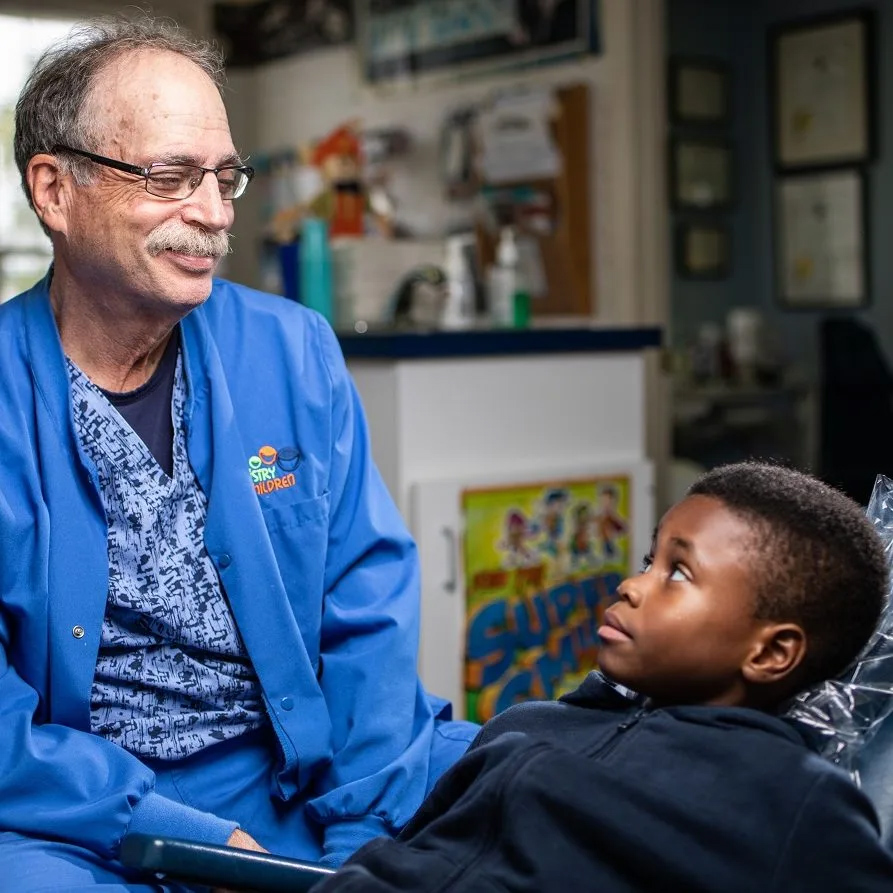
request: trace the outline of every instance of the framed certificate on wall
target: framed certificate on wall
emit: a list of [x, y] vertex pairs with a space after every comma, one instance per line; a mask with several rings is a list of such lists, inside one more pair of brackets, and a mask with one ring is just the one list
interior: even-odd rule
[[728, 65], [721, 60], [692, 57], [673, 57], [670, 61], [668, 76], [668, 93], [670, 116], [673, 123], [683, 125], [724, 125], [730, 122], [730, 78]]
[[867, 247], [864, 173], [858, 168], [811, 172], [780, 177], [776, 182], [775, 211], [776, 274], [780, 301], [789, 308], [856, 308], [868, 303]]
[[728, 225], [718, 222], [694, 222], [686, 221], [677, 225], [675, 243], [676, 265], [677, 274], [684, 278], [695, 279], [724, 279], [730, 273], [731, 249], [731, 237]]
[[678, 209], [714, 210], [728, 208], [734, 201], [732, 144], [727, 140], [714, 138], [679, 137], [672, 139], [670, 147], [670, 184], [672, 204]]
[[866, 9], [781, 26], [771, 31], [769, 53], [774, 161], [777, 167], [786, 170], [809, 167], [837, 166], [864, 162], [874, 156], [875, 134], [873, 87], [875, 81], [873, 36], [875, 13]]

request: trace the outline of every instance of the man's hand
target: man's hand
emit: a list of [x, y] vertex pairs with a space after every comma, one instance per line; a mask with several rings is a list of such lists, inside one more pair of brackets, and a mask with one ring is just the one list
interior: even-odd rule
[[238, 828], [233, 831], [226, 844], [226, 846], [264, 853], [269, 852], [258, 843], [248, 834]]
[[[264, 848], [248, 834], [237, 828], [232, 833], [227, 841], [226, 846], [237, 848], [264, 853], [269, 852]], [[216, 888], [214, 893], [230, 893], [224, 888]]]

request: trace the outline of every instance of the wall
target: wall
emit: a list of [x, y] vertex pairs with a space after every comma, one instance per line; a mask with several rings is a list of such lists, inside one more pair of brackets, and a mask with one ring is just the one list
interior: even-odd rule
[[[695, 52], [727, 59], [732, 65], [734, 84], [734, 133], [740, 201], [732, 217], [735, 243], [733, 271], [728, 280], [715, 283], [682, 281], [675, 274], [672, 280], [672, 326], [675, 333], [691, 333], [700, 319], [719, 319], [733, 303], [758, 305], [779, 336], [786, 354], [814, 381], [818, 375], [818, 322], [823, 314], [819, 311], [782, 309], [775, 299], [773, 259], [772, 192], [774, 179], [769, 132], [770, 105], [767, 90], [767, 29], [778, 22], [866, 6], [857, 0], [668, 0], [668, 54]], [[889, 3], [878, 3], [876, 43], [879, 158], [868, 169], [869, 226], [871, 306], [853, 314], [873, 327], [887, 356], [893, 358], [893, 306], [885, 294], [893, 280], [893, 253], [886, 247], [893, 242], [893, 156], [889, 149], [893, 140], [893, 67], [890, 62], [893, 45], [893, 10]]]
[[[893, 305], [888, 297], [893, 279], [893, 170], [893, 67], [890, 63], [893, 50], [893, 9], [887, 1], [874, 4], [878, 17], [876, 31], [878, 159], [868, 168], [866, 190], [869, 203], [869, 275], [871, 286], [871, 306], [853, 315], [873, 327], [887, 357], [893, 359]], [[814, 311], [784, 312], [772, 306], [773, 272], [771, 262], [771, 197], [772, 183], [768, 104], [766, 100], [766, 40], [761, 40], [754, 46], [757, 62], [754, 91], [763, 100], [759, 115], [754, 122], [755, 155], [759, 158], [753, 187], [758, 199], [755, 210], [754, 227], [756, 251], [753, 260], [755, 289], [768, 307], [786, 343], [814, 370], [818, 358], [817, 324], [821, 314]], [[766, 26], [791, 19], [871, 5], [853, 0], [763, 0], [763, 22]]]
[[[601, 0], [602, 55], [521, 74], [516, 73], [444, 85], [404, 84], [389, 88], [374, 88], [363, 85], [352, 48], [328, 50], [272, 62], [250, 72], [231, 72], [232, 95], [229, 103], [237, 144], [242, 149], [248, 133], [253, 151], [271, 151], [319, 136], [347, 118], [358, 116], [367, 128], [403, 124], [410, 128], [417, 147], [402, 178], [395, 183], [397, 198], [413, 209], [413, 221], [421, 232], [439, 235], [468, 208], [443, 201], [436, 173], [438, 129], [448, 109], [486, 97], [495, 88], [532, 83], [554, 85], [583, 82], [590, 86], [591, 131], [590, 135], [593, 281], [597, 303], [596, 317], [607, 322], [662, 321], [667, 308], [663, 277], [648, 280], [649, 271], [643, 272], [643, 251], [658, 257], [658, 267], [663, 265], [666, 236], [653, 208], [663, 186], [659, 110], [662, 106], [662, 0]], [[230, 269], [246, 280], [256, 275], [254, 258], [244, 253], [245, 243], [257, 239], [252, 209], [241, 206], [235, 230], [239, 256], [232, 257]]]
[[678, 276], [675, 263], [671, 263], [671, 336], [674, 344], [691, 343], [700, 322], [710, 321], [722, 324], [730, 307], [751, 302], [754, 291], [753, 253], [755, 249], [753, 227], [757, 199], [749, 185], [754, 179], [756, 163], [753, 147], [753, 120], [759, 112], [759, 103], [753, 88], [754, 44], [757, 39], [759, 17], [753, 14], [753, 4], [720, 0], [669, 0], [667, 14], [668, 55], [716, 58], [727, 64], [730, 76], [732, 119], [730, 125], [705, 128], [686, 128], [673, 124], [669, 133], [679, 136], [714, 135], [729, 139], [732, 144], [737, 195], [734, 209], [701, 215], [675, 212], [670, 216], [674, 226], [682, 220], [710, 219], [730, 225], [732, 241], [731, 273], [726, 279], [694, 280]]
[[[463, 210], [440, 201], [434, 173], [437, 129], [446, 109], [481, 97], [502, 86], [533, 82], [555, 84], [585, 81], [591, 88], [591, 140], [592, 273], [597, 303], [595, 317], [607, 323], [663, 323], [668, 315], [667, 263], [663, 110], [664, 0], [599, 0], [602, 55], [587, 60], [541, 69], [534, 74], [494, 77], [434, 88], [406, 88], [388, 93], [364, 87], [351, 49], [337, 49], [275, 62], [253, 71], [230, 71], [227, 104], [237, 148], [247, 154], [295, 145], [299, 140], [318, 136], [335, 124], [357, 114], [369, 127], [407, 122], [413, 129], [420, 147], [404, 179], [405, 196], [418, 208], [418, 223], [435, 232]], [[235, 230], [235, 252], [228, 260], [226, 274], [243, 281], [257, 282], [256, 244], [259, 196], [251, 191], [240, 201]], [[0, 0], [0, 12], [85, 15], [120, 11], [117, 0], [43, 0], [38, 11], [26, 0]], [[157, 14], [169, 15], [197, 34], [210, 34], [210, 0], [155, 0], [142, 6]], [[656, 431], [663, 430], [658, 407], [650, 414]], [[658, 444], [666, 435], [657, 433], [653, 453], [663, 450]]]
[[[418, 149], [404, 182], [405, 196], [418, 211], [418, 220], [433, 231], [448, 224], [456, 209], [440, 200], [435, 171], [438, 126], [449, 108], [477, 99], [502, 86], [536, 82], [550, 84], [585, 82], [590, 86], [590, 151], [591, 265], [595, 299], [594, 321], [609, 324], [665, 324], [669, 315], [668, 240], [664, 151], [665, 28], [663, 0], [598, 0], [602, 53], [597, 57], [540, 69], [533, 73], [484, 78], [446, 86], [406, 86], [390, 92], [363, 86], [352, 49], [335, 49], [273, 62], [252, 71], [231, 73], [229, 107], [237, 148], [259, 152], [296, 145], [300, 140], [317, 137], [341, 121], [357, 115], [367, 127], [405, 124], [412, 128]], [[655, 462], [658, 508], [665, 507], [670, 434], [668, 387], [657, 350], [646, 358], [647, 455]], [[256, 252], [258, 195], [246, 196], [236, 217], [236, 251], [228, 260], [227, 274], [242, 281], [257, 282]]]
[[[420, 151], [411, 170], [412, 199], [432, 185], [437, 128], [445, 111], [454, 105], [481, 97], [494, 88], [537, 80], [551, 84], [585, 81], [591, 89], [591, 141], [592, 272], [597, 303], [595, 320], [611, 324], [665, 324], [668, 312], [668, 245], [666, 219], [663, 115], [664, 103], [664, 0], [599, 0], [602, 53], [598, 58], [542, 69], [534, 75], [482, 79], [435, 89], [411, 89], [389, 95], [362, 86], [351, 50], [336, 50], [275, 62], [254, 71], [230, 71], [227, 102], [235, 143], [242, 153], [262, 152], [317, 136], [339, 121], [358, 114], [368, 126], [409, 123], [419, 139]], [[656, 465], [659, 506], [669, 446], [668, 399], [657, 351], [646, 358], [648, 405], [646, 412], [648, 453]], [[256, 256], [260, 195], [251, 189], [240, 202], [235, 229], [235, 249], [223, 272], [237, 281], [258, 282]], [[198, 34], [210, 34], [210, 0], [154, 0], [153, 12], [169, 15]], [[114, 12], [122, 7], [113, 0], [44, 0], [40, 14]], [[447, 223], [453, 210], [437, 199], [435, 190], [418, 202], [420, 218], [433, 228]], [[34, 14], [33, 4], [23, 0], [0, 0], [0, 10]]]

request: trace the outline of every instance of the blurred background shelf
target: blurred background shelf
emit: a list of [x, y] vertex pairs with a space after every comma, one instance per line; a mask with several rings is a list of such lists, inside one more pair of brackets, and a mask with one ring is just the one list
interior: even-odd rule
[[673, 455], [705, 467], [755, 456], [773, 457], [803, 468], [816, 468], [818, 458], [816, 393], [814, 388], [802, 380], [792, 379], [773, 386], [721, 382], [700, 384], [688, 383], [676, 386], [673, 395]]

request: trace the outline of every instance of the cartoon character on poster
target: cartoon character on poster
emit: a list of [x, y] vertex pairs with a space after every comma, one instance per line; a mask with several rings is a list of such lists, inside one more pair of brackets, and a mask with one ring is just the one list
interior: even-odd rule
[[498, 546], [503, 552], [502, 566], [506, 568], [527, 567], [537, 563], [537, 554], [527, 546], [527, 542], [533, 535], [530, 524], [523, 512], [513, 508], [507, 515], [505, 521], [505, 536]]
[[535, 530], [543, 532], [543, 538], [538, 547], [543, 552], [555, 558], [559, 557], [563, 551], [563, 539], [565, 527], [564, 515], [568, 501], [568, 494], [565, 488], [554, 488], [547, 491], [542, 501], [542, 505]]
[[597, 629], [621, 579], [629, 573], [627, 561], [631, 495], [629, 476], [615, 476], [582, 480], [550, 482], [486, 490], [469, 490], [463, 493], [465, 571], [467, 600], [465, 681], [467, 718], [482, 722], [513, 703], [534, 698], [553, 698], [576, 687], [597, 664], [598, 642]]
[[622, 548], [621, 537], [627, 533], [627, 524], [619, 510], [617, 489], [612, 485], [605, 485], [599, 491], [599, 510], [596, 516], [596, 524], [601, 545], [602, 554], [606, 562], [619, 557]]
[[600, 562], [599, 556], [595, 550], [592, 532], [594, 514], [591, 502], [580, 502], [574, 506], [571, 515], [572, 519], [569, 543], [571, 565], [574, 569], [587, 566], [597, 566]]

